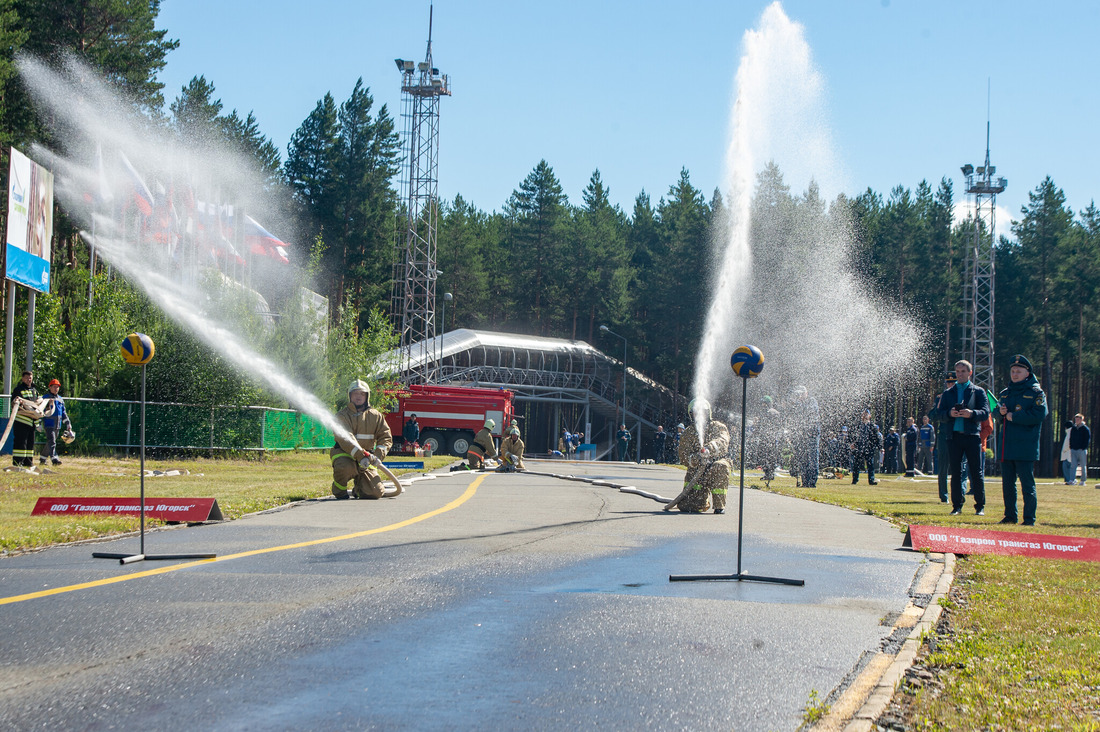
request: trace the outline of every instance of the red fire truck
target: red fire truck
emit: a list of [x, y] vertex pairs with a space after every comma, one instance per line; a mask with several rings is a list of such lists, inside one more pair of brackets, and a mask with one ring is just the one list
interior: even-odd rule
[[405, 422], [410, 416], [416, 415], [420, 430], [420, 445], [426, 448], [430, 447], [435, 454], [449, 453], [456, 456], [464, 456], [477, 431], [481, 429], [488, 418], [494, 420], [495, 426], [491, 431], [495, 438], [500, 438], [513, 417], [514, 392], [504, 389], [414, 384], [392, 394], [397, 400], [397, 406], [384, 416], [398, 445]]

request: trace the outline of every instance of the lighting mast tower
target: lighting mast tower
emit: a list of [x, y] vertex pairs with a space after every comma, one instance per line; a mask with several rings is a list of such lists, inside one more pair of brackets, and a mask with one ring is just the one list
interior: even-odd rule
[[974, 369], [972, 381], [985, 389], [992, 389], [994, 380], [995, 244], [995, 221], [996, 195], [1005, 190], [1008, 181], [1002, 177], [994, 177], [996, 169], [990, 162], [989, 139], [990, 125], [987, 119], [987, 145], [984, 165], [976, 168], [969, 163], [961, 167], [965, 179], [967, 195], [974, 197], [973, 235], [967, 254], [963, 294], [964, 327], [963, 342], [963, 356], [972, 362]]
[[404, 361], [401, 365], [411, 382], [429, 383], [435, 364], [426, 341], [436, 335], [435, 308], [436, 279], [440, 273], [436, 268], [438, 201], [438, 185], [439, 113], [441, 96], [451, 96], [448, 77], [433, 66], [431, 37], [432, 15], [430, 11], [426, 59], [418, 64], [408, 60], [394, 59], [402, 78], [402, 116], [405, 122], [402, 147], [407, 175], [402, 179], [402, 200], [406, 208], [405, 231], [397, 236], [392, 276], [391, 317], [400, 337], [400, 346]]

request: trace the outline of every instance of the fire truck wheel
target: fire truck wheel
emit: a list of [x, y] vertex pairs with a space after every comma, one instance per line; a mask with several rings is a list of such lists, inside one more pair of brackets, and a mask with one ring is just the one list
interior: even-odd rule
[[449, 447], [450, 454], [454, 456], [465, 456], [469, 448], [473, 441], [474, 436], [467, 432], [460, 432], [452, 437]]
[[443, 454], [443, 448], [445, 443], [442, 434], [433, 430], [426, 430], [421, 433], [420, 440], [422, 447], [431, 449], [433, 455], [438, 455]]

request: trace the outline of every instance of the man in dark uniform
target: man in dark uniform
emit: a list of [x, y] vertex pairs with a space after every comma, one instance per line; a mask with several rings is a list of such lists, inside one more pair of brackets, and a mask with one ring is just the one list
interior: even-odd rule
[[905, 469], [905, 477], [915, 477], [915, 460], [917, 444], [919, 437], [919, 432], [916, 427], [914, 418], [910, 417], [906, 419], [906, 425], [904, 437]]
[[895, 474], [899, 471], [897, 462], [900, 443], [900, 438], [895, 427], [890, 427], [889, 431], [884, 440], [884, 460], [883, 473], [890, 474]]
[[405, 445], [404, 450], [409, 451], [413, 450], [413, 445], [419, 442], [420, 430], [416, 415], [412, 414], [403, 427], [403, 431], [402, 435]]
[[663, 429], [663, 426], [659, 425], [653, 439], [655, 458], [654, 456], [655, 463], [663, 463], [665, 455], [665, 446], [668, 435]]
[[[33, 464], [36, 420], [24, 413], [16, 416], [13, 428], [13, 466], [31, 468]], [[39, 395], [34, 385], [32, 372], [24, 371], [18, 384], [12, 390], [12, 409], [18, 411], [19, 403], [15, 400], [19, 399], [31, 402], [38, 402]]]
[[1002, 483], [1005, 511], [1001, 524], [1016, 524], [1018, 519], [1017, 508], [1016, 479], [1019, 478], [1023, 502], [1023, 526], [1033, 526], [1036, 520], [1037, 496], [1033, 464], [1039, 459], [1041, 426], [1048, 412], [1043, 390], [1033, 374], [1030, 362], [1023, 355], [1015, 355], [1010, 366], [1010, 385], [999, 393], [999, 410], [1002, 424], [1001, 445]]
[[619, 461], [628, 461], [630, 444], [632, 437], [631, 433], [627, 430], [625, 424], [621, 424], [616, 436], [617, 440]]
[[989, 401], [984, 389], [971, 383], [972, 365], [967, 360], [960, 360], [955, 364], [956, 384], [944, 391], [940, 398], [939, 418], [951, 424], [944, 431], [950, 431], [950, 456], [952, 515], [960, 515], [965, 502], [962, 487], [962, 462], [965, 457], [970, 473], [971, 493], [974, 497], [976, 515], [984, 515], [985, 495], [980, 431], [982, 423], [989, 417]]
[[879, 482], [875, 478], [875, 458], [880, 447], [880, 439], [877, 427], [871, 420], [870, 409], [865, 409], [861, 416], [861, 423], [855, 427], [851, 446], [852, 452], [852, 484], [857, 484], [862, 466], [866, 464], [869, 485], [875, 485]]

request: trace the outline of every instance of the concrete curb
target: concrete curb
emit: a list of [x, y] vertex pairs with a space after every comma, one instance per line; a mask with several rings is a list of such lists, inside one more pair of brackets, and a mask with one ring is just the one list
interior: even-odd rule
[[909, 627], [910, 631], [896, 654], [879, 652], [866, 664], [857, 678], [847, 687], [822, 720], [809, 728], [815, 732], [868, 732], [874, 729], [874, 723], [888, 707], [904, 674], [912, 665], [924, 641], [925, 633], [932, 633], [944, 609], [940, 601], [946, 598], [954, 579], [955, 554], [929, 554], [930, 559], [943, 556], [943, 562], [932, 562], [914, 588], [913, 595], [927, 594], [921, 590], [931, 590], [931, 596], [923, 610], [911, 600], [894, 626], [894, 632]]

